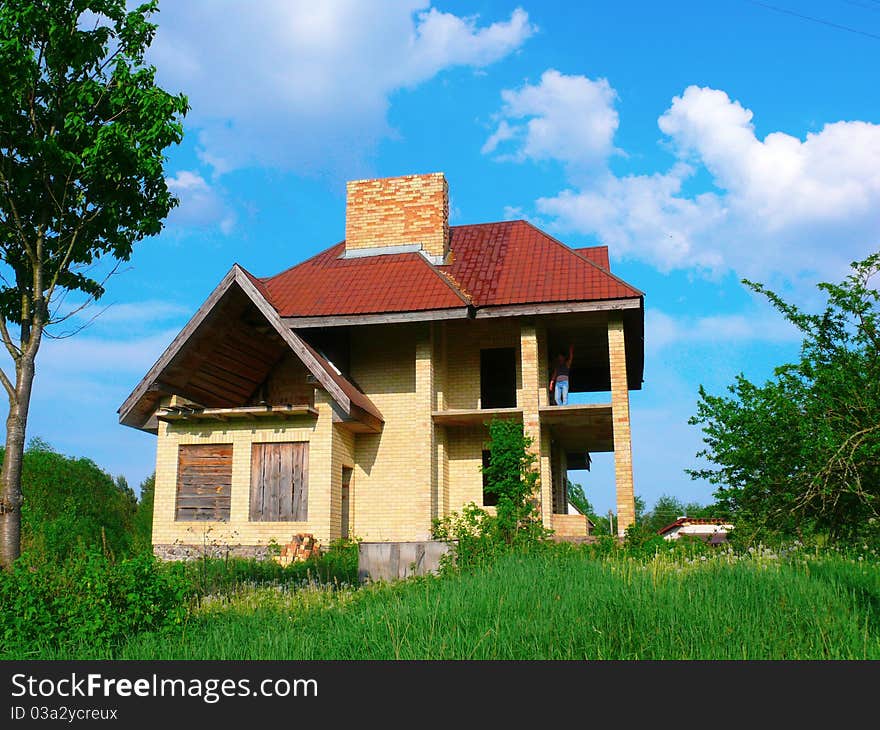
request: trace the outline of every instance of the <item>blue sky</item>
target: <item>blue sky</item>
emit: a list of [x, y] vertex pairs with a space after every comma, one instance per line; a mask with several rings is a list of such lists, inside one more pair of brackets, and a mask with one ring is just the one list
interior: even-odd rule
[[[76, 338], [48, 342], [41, 351], [29, 430], [65, 453], [83, 455], [136, 484], [153, 470], [155, 438], [117, 425], [116, 408], [234, 261], [258, 275], [272, 274], [343, 238], [345, 179], [444, 170], [450, 182], [453, 224], [526, 217], [573, 246], [609, 243], [614, 271], [647, 293], [645, 388], [632, 396], [636, 488], [651, 503], [664, 492], [706, 503], [712, 490], [684, 474], [700, 444], [699, 431], [687, 425], [701, 382], [717, 393], [740, 371], [758, 380], [798, 350], [793, 331], [737, 282], [744, 276], [767, 282], [806, 304], [815, 303], [814, 283], [841, 277], [848, 262], [880, 247], [880, 104], [876, 91], [880, 39], [793, 16], [781, 8], [880, 37], [880, 3], [875, 0], [668, 2], [356, 2], [178, 0], [162, 4], [159, 33], [151, 56], [167, 89], [185, 91], [192, 102], [184, 145], [169, 152], [168, 180], [183, 201], [160, 236], [140, 245], [127, 269], [111, 281], [104, 303], [114, 305]], [[578, 474], [595, 505], [603, 511], [614, 503], [610, 458], [598, 458], [593, 474]]]

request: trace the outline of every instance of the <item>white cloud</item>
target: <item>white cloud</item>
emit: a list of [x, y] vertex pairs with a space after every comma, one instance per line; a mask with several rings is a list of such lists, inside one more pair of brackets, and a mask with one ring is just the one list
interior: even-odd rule
[[202, 158], [219, 173], [253, 164], [302, 171], [350, 168], [371, 151], [378, 140], [390, 132], [386, 117], [390, 94], [417, 85], [454, 66], [485, 67], [514, 51], [536, 30], [525, 11], [516, 8], [507, 19], [481, 25], [478, 19], [441, 12], [424, 0], [365, 2], [358, 0], [263, 0], [258, 8], [230, 0], [193, 0], [164, 4], [152, 59], [158, 66], [164, 85], [187, 92], [193, 109], [187, 122], [197, 128]]
[[40, 348], [39, 363], [41, 368], [67, 375], [72, 374], [83, 374], [90, 377], [103, 374], [131, 373], [140, 376], [146, 372], [177, 334], [177, 329], [167, 329], [154, 334], [135, 338], [116, 339], [93, 337], [85, 335], [59, 340], [49, 340]]
[[650, 307], [646, 312], [646, 328], [645, 346], [651, 352], [657, 352], [669, 346], [684, 343], [691, 345], [701, 345], [717, 343], [742, 344], [757, 342], [772, 343], [798, 342], [800, 338], [799, 331], [778, 313], [768, 308], [746, 314], [720, 314], [698, 317], [674, 316]]
[[800, 226], [806, 221], [813, 223], [834, 222], [868, 215], [875, 223], [880, 222], [876, 207], [880, 199], [880, 126], [858, 121], [826, 124], [820, 132], [807, 134], [804, 140], [782, 132], [775, 132], [760, 140], [756, 137], [752, 121], [753, 113], [722, 91], [691, 86], [680, 96], [673, 99], [671, 107], [659, 119], [659, 128], [673, 140], [681, 155], [690, 155], [708, 169], [718, 186], [728, 192], [729, 205], [741, 215], [749, 214], [759, 219], [762, 228], [770, 233]]
[[222, 233], [229, 234], [235, 226], [236, 216], [229, 208], [220, 192], [205, 180], [203, 176], [196, 171], [183, 170], [165, 180], [169, 189], [180, 201], [169, 217], [169, 225], [187, 227], [207, 227], [218, 226]]
[[[617, 121], [600, 126], [593, 157], [577, 140], [571, 148], [548, 141], [566, 139], [552, 111], [541, 113], [537, 104], [529, 107], [536, 116], [528, 122], [549, 131], [530, 146], [527, 130], [517, 137], [516, 160], [552, 158], [565, 163], [572, 187], [536, 201], [535, 207], [558, 230], [594, 235], [611, 246], [615, 254], [641, 259], [665, 269], [695, 268], [719, 272], [732, 269], [740, 275], [794, 279], [804, 275], [837, 278], [849, 263], [880, 246], [880, 125], [855, 120], [831, 123], [801, 139], [781, 131], [759, 139], [755, 133], [752, 112], [720, 90], [689, 86], [657, 121], [678, 159], [665, 173], [618, 176], [608, 170], [606, 163], [614, 151], [613, 136]], [[594, 86], [579, 84], [580, 102], [569, 102], [568, 129], [597, 128]], [[695, 173], [705, 169], [714, 186], [693, 193]], [[505, 130], [498, 139], [487, 142], [490, 151], [514, 136]], [[503, 92], [502, 116], [507, 117], [511, 97], [521, 92]], [[610, 86], [598, 97], [613, 105], [616, 96]]]
[[666, 173], [617, 177], [609, 173], [602, 176], [585, 188], [565, 190], [552, 197], [541, 198], [536, 201], [536, 209], [551, 220], [551, 225], [567, 230], [594, 234], [613, 251], [614, 255], [648, 260], [665, 269], [676, 267], [695, 267], [714, 271], [723, 265], [723, 255], [712, 247], [694, 249], [693, 240], [709, 235], [725, 223], [728, 213], [718, 196], [708, 193], [691, 198], [681, 194], [682, 186], [694, 170], [689, 166], [679, 163]]
[[544, 72], [536, 85], [526, 84], [519, 89], [502, 91], [503, 106], [500, 112], [500, 120], [496, 129], [483, 146], [483, 154], [493, 153], [506, 142], [511, 142], [512, 151], [501, 157], [518, 161], [529, 160], [560, 160], [579, 172], [588, 172], [591, 167], [604, 168], [608, 158], [614, 152], [613, 139], [618, 126], [618, 115], [614, 105], [617, 95], [606, 79], [593, 80], [581, 75], [566, 75], [552, 69]]
[[84, 308], [80, 309], [83, 302], [71, 303], [56, 315], [62, 315], [66, 312], [71, 312], [71, 327], [78, 327], [87, 322], [91, 322], [92, 329], [126, 322], [128, 331], [168, 321], [183, 321], [192, 313], [191, 309], [183, 305], [161, 300], [146, 300], [138, 302], [117, 303], [104, 298], [87, 304]]

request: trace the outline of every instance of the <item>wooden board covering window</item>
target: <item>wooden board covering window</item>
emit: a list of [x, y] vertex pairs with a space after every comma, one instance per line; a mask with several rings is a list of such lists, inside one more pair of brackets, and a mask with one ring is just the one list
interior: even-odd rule
[[176, 521], [225, 521], [229, 519], [230, 512], [233, 448], [231, 444], [207, 444], [205, 445], [183, 445], [179, 446], [176, 510]]
[[252, 445], [250, 521], [306, 521], [308, 514], [308, 442], [290, 442], [286, 443], [256, 443]]

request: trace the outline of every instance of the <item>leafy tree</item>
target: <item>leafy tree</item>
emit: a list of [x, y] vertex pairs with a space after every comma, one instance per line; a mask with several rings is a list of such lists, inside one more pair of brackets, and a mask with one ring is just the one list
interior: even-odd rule
[[653, 509], [645, 515], [644, 521], [647, 527], [650, 531], [655, 533], [667, 525], [673, 522], [679, 517], [687, 514], [687, 507], [676, 497], [669, 495], [661, 495], [655, 504]]
[[512, 544], [523, 538], [529, 538], [542, 531], [540, 518], [535, 503], [539, 475], [535, 467], [537, 458], [530, 448], [533, 440], [524, 432], [522, 423], [496, 419], [489, 423], [489, 444], [490, 456], [489, 463], [483, 470], [489, 484], [497, 495], [497, 529], [502, 540], [508, 544]]
[[169, 94], [155, 84], [155, 69], [143, 61], [157, 27], [149, 20], [159, 4], [153, 0], [128, 11], [126, 0], [4, 0], [0, 6], [0, 336], [14, 364], [14, 375], [0, 370], [0, 382], [8, 395], [9, 409], [6, 424], [6, 454], [0, 479], [0, 564], [8, 567], [20, 552], [22, 459], [37, 356], [43, 337], [54, 335], [48, 328], [74, 313], [60, 311], [66, 292], [93, 302], [103, 294], [106, 281], [120, 261], [129, 260], [134, 243], [158, 233], [176, 201], [167, 188], [163, 170], [164, 150], [182, 139], [182, 117], [188, 108], [185, 96]]
[[647, 510], [647, 506], [644, 498], [636, 494], [634, 497], [634, 513], [635, 521], [638, 525], [643, 522]]
[[593, 519], [595, 515], [595, 510], [585, 493], [583, 486], [578, 483], [574, 483], [566, 476], [566, 491], [568, 496], [568, 500], [577, 508], [580, 513]]
[[155, 484], [155, 473], [145, 479], [140, 486], [140, 494], [135, 511], [132, 526], [133, 533], [132, 538], [134, 550], [138, 552], [152, 552], [152, 526]]
[[728, 389], [729, 395], [712, 396], [701, 387], [697, 413], [689, 422], [702, 426], [706, 448], [700, 452], [713, 466], [691, 471], [692, 477], [707, 479], [716, 486], [720, 506], [733, 514], [740, 535], [758, 536], [773, 532], [786, 537], [817, 533], [832, 539], [877, 538], [880, 510], [880, 295], [870, 282], [880, 268], [880, 252], [852, 264], [851, 274], [840, 284], [823, 283], [818, 286], [828, 299], [824, 309], [816, 314], [806, 313], [761, 285], [747, 281], [743, 283], [767, 297], [774, 307], [802, 333], [800, 360], [775, 368], [774, 376], [762, 385], [753, 384], [741, 374]]
[[[63, 561], [83, 547], [105, 552], [110, 557], [122, 557], [130, 551], [136, 503], [124, 479], [116, 480], [88, 459], [67, 457], [56, 452], [42, 440], [34, 439], [29, 444], [23, 459], [22, 481], [28, 496], [22, 511], [22, 543], [25, 550], [40, 559]], [[0, 460], [5, 455], [0, 449]]]

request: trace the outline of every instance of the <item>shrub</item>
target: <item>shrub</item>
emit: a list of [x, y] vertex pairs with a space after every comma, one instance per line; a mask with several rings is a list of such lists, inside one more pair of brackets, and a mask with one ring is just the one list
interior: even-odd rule
[[113, 563], [101, 551], [91, 550], [82, 552], [64, 562], [40, 561], [26, 554], [16, 562], [12, 571], [0, 573], [0, 655], [28, 653], [46, 647], [68, 647], [87, 643], [94, 646], [107, 646], [140, 631], [165, 629], [181, 624], [185, 618], [187, 603], [191, 590], [183, 575], [182, 566], [162, 564], [150, 554], [142, 554]]
[[500, 539], [509, 545], [528, 542], [544, 535], [535, 501], [539, 477], [536, 467], [537, 456], [529, 450], [533, 441], [524, 431], [522, 423], [496, 419], [489, 423], [490, 446], [490, 457], [488, 466], [482, 469], [490, 487], [497, 496], [496, 518], [494, 525]]
[[[81, 548], [95, 548], [108, 551], [112, 556], [123, 557], [129, 553], [131, 545], [131, 530], [136, 504], [133, 493], [122, 480], [116, 481], [89, 459], [67, 457], [54, 451], [45, 443], [36, 438], [30, 442], [23, 461], [22, 483], [24, 498], [22, 509], [22, 550], [46, 559], [61, 560]], [[3, 458], [3, 452], [0, 448], [0, 464]]]
[[136, 552], [152, 552], [152, 526], [155, 483], [155, 473], [148, 477], [141, 483], [139, 497], [132, 521], [132, 549]]
[[[433, 534], [436, 539], [458, 542], [454, 560], [459, 567], [483, 563], [515, 548], [530, 548], [543, 543], [549, 532], [543, 527], [535, 501], [539, 475], [535, 468], [536, 456], [529, 450], [533, 440], [525, 434], [521, 423], [496, 419], [489, 423], [490, 440], [489, 444], [490, 456], [488, 467], [482, 468], [490, 489], [497, 497], [496, 515], [492, 515], [472, 503], [465, 506], [461, 513], [454, 512], [443, 519], [433, 521]], [[443, 566], [451, 565], [447, 559]]]
[[312, 559], [283, 566], [271, 560], [264, 560], [237, 558], [210, 558], [206, 556], [198, 560], [180, 564], [197, 599], [203, 596], [231, 594], [242, 583], [286, 585], [314, 582], [335, 585], [345, 584], [352, 585], [357, 584], [358, 547], [355, 541], [339, 540], [332, 543], [327, 551]]

